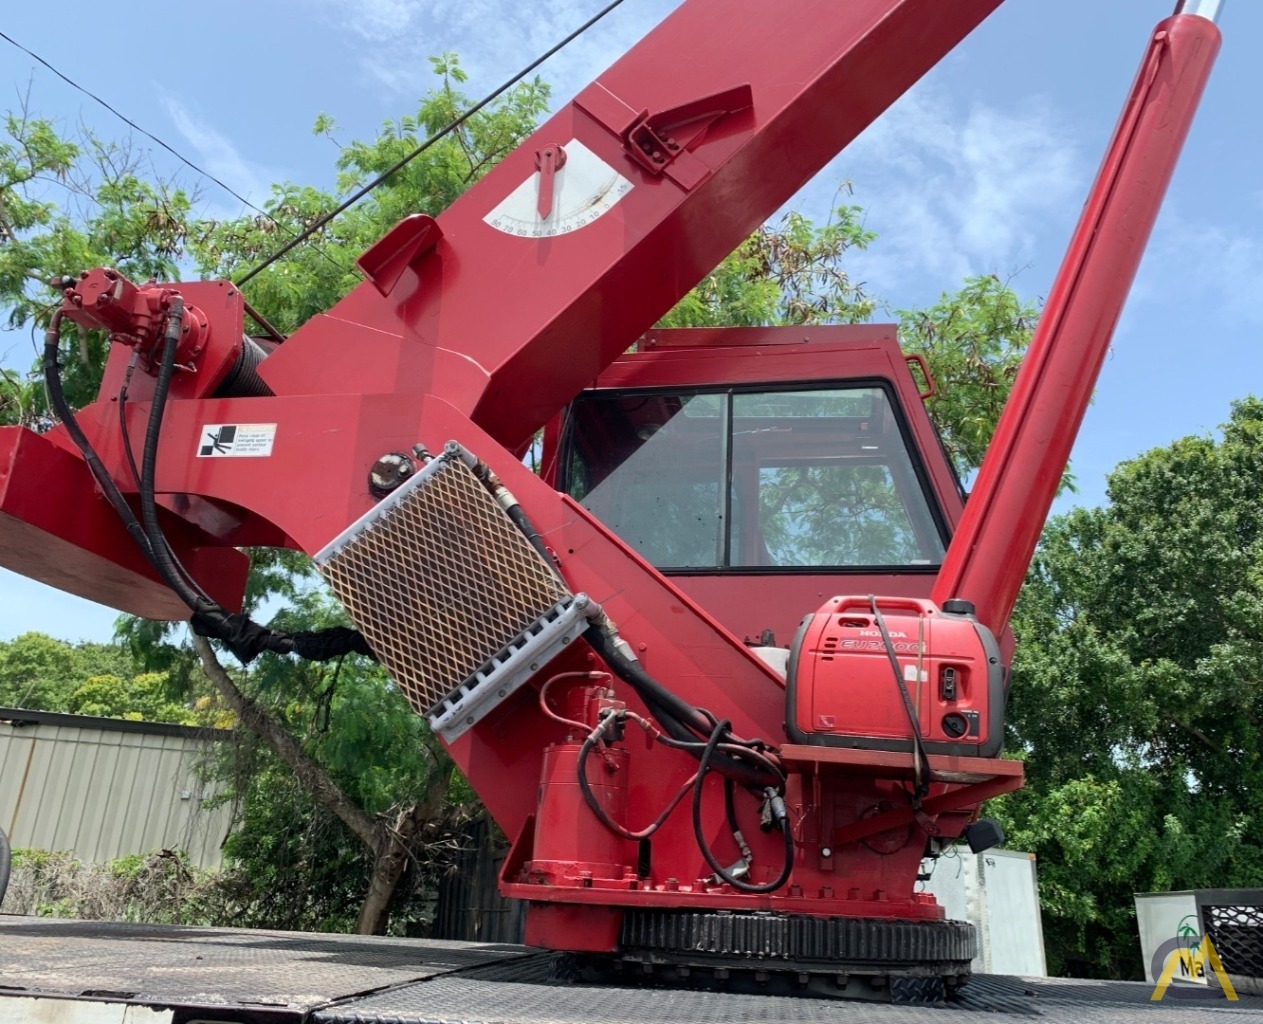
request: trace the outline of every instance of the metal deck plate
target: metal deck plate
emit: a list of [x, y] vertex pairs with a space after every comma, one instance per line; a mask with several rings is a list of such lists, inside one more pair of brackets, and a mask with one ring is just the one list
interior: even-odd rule
[[314, 1024], [657, 1024], [860, 1024], [924, 1024], [976, 1020], [981, 1024], [1128, 1024], [1143, 1022], [1263, 1022], [1263, 997], [1242, 996], [1238, 1002], [1151, 1001], [1148, 984], [976, 976], [956, 1000], [935, 1008], [825, 1000], [575, 985], [555, 979], [555, 956], [519, 946], [307, 934], [0, 918], [0, 994], [126, 1000], [144, 1005], [201, 1008], [214, 1020], [214, 1008], [238, 1010], [232, 1019], [263, 1022], [302, 1021]]
[[[1036, 980], [994, 976], [975, 978], [957, 1000], [938, 1006], [906, 1006], [830, 1000], [677, 991], [578, 986], [489, 980], [499, 969], [492, 967], [412, 985], [347, 1005], [327, 1008], [312, 1017], [321, 1024], [365, 1024], [388, 1021], [392, 1024], [862, 1024], [964, 1024], [972, 1018], [980, 1024], [1165, 1024], [1263, 1021], [1263, 999], [1243, 997], [1236, 1003], [1195, 1003], [1167, 998], [1158, 1003], [1149, 1002], [1152, 988], [1143, 983]], [[511, 965], [504, 975], [522, 974], [522, 965]]]
[[369, 937], [51, 920], [0, 916], [0, 994], [113, 997], [141, 1003], [204, 1007], [241, 1007], [274, 1012], [279, 1020], [292, 1013], [295, 1020], [313, 1009], [340, 1000], [456, 970], [528, 956], [533, 952], [519, 946], [408, 940]]

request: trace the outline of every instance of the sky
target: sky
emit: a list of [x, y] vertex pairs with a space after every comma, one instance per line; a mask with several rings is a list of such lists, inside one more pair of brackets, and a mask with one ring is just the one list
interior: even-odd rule
[[[849, 262], [850, 273], [893, 310], [931, 303], [971, 274], [995, 273], [1032, 301], [1046, 295], [1154, 24], [1171, 12], [1172, 0], [1010, 0], [800, 193], [791, 205], [822, 220], [846, 180], [878, 241]], [[72, 31], [37, 5], [8, 5], [0, 28], [256, 204], [275, 181], [331, 185], [336, 145], [310, 132], [318, 113], [333, 116], [342, 140], [371, 137], [385, 120], [415, 111], [418, 98], [434, 80], [426, 56], [455, 50], [470, 76], [465, 91], [478, 98], [596, 12], [604, 0], [462, 0], [222, 0], [214, 4], [131, 2], [125, 14], [92, 19], [91, 31]], [[1220, 20], [1225, 42], [1072, 457], [1079, 493], [1060, 498], [1055, 511], [1106, 500], [1106, 474], [1121, 461], [1186, 435], [1214, 433], [1235, 398], [1263, 393], [1263, 131], [1263, 64], [1254, 41], [1263, 38], [1263, 2], [1227, 0]], [[677, 5], [672, 0], [625, 0], [621, 7], [540, 69], [560, 106]], [[71, 131], [80, 123], [111, 139], [129, 135], [127, 125], [0, 39], [0, 81], [5, 109], [28, 108]], [[0, 640], [35, 628], [72, 640], [109, 638], [115, 613], [0, 570]], [[245, 212], [240, 202], [139, 137], [157, 172], [199, 189], [206, 209], [217, 216]], [[0, 356], [13, 357], [30, 339], [0, 335]]]

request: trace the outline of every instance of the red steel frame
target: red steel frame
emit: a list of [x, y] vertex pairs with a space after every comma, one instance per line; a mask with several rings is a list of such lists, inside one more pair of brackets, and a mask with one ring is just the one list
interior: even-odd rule
[[[726, 254], [999, 4], [1000, 0], [805, 0], [786, 6], [755, 0], [689, 0], [440, 217], [406, 221], [361, 261], [372, 280], [294, 334], [259, 369], [275, 398], [211, 398], [195, 373], [176, 378], [163, 428], [156, 480], [173, 546], [210, 591], [228, 605], [240, 593], [245, 565], [232, 546], [275, 543], [314, 552], [373, 504], [366, 473], [381, 453], [458, 439], [492, 466], [534, 519], [572, 586], [602, 603], [650, 670], [688, 701], [730, 719], [736, 734], [778, 737], [784, 716], [784, 684], [730, 632], [739, 614], [709, 583], [664, 578], [581, 508], [522, 467], [517, 457], [535, 431], [610, 364], [602, 385], [629, 374], [679, 374], [681, 361], [667, 351], [626, 371], [618, 356]], [[929, 919], [942, 915], [932, 898], [911, 891], [925, 839], [908, 817], [902, 783], [912, 756], [801, 748], [785, 752], [797, 850], [792, 884], [774, 895], [750, 896], [701, 881], [707, 874], [682, 815], [655, 837], [654, 876], [539, 885], [522, 879], [539, 824], [533, 815], [543, 747], [565, 732], [541, 713], [528, 686], [455, 742], [451, 752], [516, 846], [505, 872], [505, 891], [533, 900], [529, 939], [564, 949], [613, 949], [621, 906], [700, 906]], [[949, 555], [933, 596], [973, 599], [997, 632], [1003, 626], [1144, 241], [1217, 44], [1218, 30], [1199, 17], [1176, 17], [1161, 25], [1035, 347]], [[37, 578], [127, 610], [173, 619], [185, 614], [138, 559], [66, 435], [0, 431], [0, 561]], [[526, 239], [497, 231], [483, 220], [500, 200], [536, 173], [536, 152], [579, 141], [633, 183], [610, 212], [572, 234]], [[1004, 762], [943, 759], [925, 804], [942, 836], [958, 835], [982, 798], [1020, 785], [1020, 771]], [[647, 822], [693, 769], [685, 754], [644, 750], [632, 739], [628, 821]], [[120, 344], [111, 357], [100, 401], [82, 412], [82, 423], [124, 494], [136, 493], [120, 449], [115, 392], [129, 354]], [[267, 458], [200, 459], [196, 454], [206, 424], [276, 423], [275, 447]], [[211, 344], [239, 344], [240, 297], [220, 282], [177, 286], [210, 321]], [[812, 365], [827, 343], [798, 358], [804, 375], [853, 376], [866, 360], [891, 372], [912, 419], [923, 416], [887, 343], [847, 364]], [[756, 882], [775, 874], [777, 841], [749, 827]], [[137, 373], [127, 414], [134, 438], [142, 435], [153, 378]], [[728, 353], [694, 348], [682, 361], [745, 374]], [[713, 775], [704, 829], [719, 846], [725, 830]], [[550, 670], [599, 668], [578, 646]], [[577, 849], [596, 822], [569, 822]], [[786, 593], [799, 616], [820, 603]], [[907, 841], [862, 842], [905, 827]], [[935, 488], [955, 519], [940, 465]], [[921, 420], [914, 428], [923, 453], [932, 450]]]

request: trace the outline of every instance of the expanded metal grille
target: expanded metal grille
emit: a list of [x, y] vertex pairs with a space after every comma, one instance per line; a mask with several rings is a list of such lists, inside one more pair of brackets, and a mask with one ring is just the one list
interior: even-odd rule
[[571, 597], [567, 589], [459, 456], [436, 458], [316, 556], [316, 565], [416, 710], [427, 714], [521, 635]]
[[1231, 975], [1263, 979], [1263, 905], [1213, 905], [1203, 907], [1204, 927], [1226, 971]]

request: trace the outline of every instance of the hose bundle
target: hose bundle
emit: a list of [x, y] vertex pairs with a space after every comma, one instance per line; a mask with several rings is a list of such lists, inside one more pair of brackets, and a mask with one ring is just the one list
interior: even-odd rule
[[245, 665], [262, 652], [293, 653], [316, 660], [329, 660], [352, 652], [373, 656], [361, 634], [344, 626], [305, 634], [277, 631], [253, 622], [245, 615], [231, 614], [205, 592], [176, 556], [158, 521], [155, 484], [158, 441], [172, 379], [184, 313], [183, 299], [178, 293], [171, 296], [164, 327], [159, 368], [142, 449], [141, 465], [137, 467], [127, 432], [125, 410], [128, 382], [135, 364], [135, 354], [119, 394], [120, 429], [129, 466], [140, 496], [141, 518], [137, 517], [81, 428], [63, 390], [59, 357], [62, 309], [55, 312], [46, 331], [42, 364], [45, 383], [52, 406], [110, 505], [158, 576], [189, 606], [194, 633], [221, 641]]

